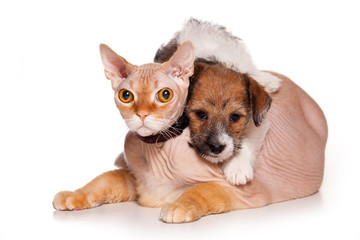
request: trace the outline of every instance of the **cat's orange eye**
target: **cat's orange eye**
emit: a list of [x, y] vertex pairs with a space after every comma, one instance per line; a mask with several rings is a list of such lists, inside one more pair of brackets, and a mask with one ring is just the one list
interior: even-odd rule
[[133, 101], [134, 97], [132, 93], [129, 90], [125, 89], [121, 89], [118, 95], [120, 100], [124, 103], [131, 103], [129, 102]]
[[163, 88], [165, 89], [161, 89], [157, 94], [157, 96], [158, 100], [159, 100], [164, 103], [167, 102], [169, 102], [173, 97], [173, 92], [172, 90], [168, 88]]

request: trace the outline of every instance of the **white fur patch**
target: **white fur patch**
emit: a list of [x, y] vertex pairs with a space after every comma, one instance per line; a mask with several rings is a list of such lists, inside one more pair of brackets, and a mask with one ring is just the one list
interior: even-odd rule
[[228, 182], [234, 185], [243, 185], [252, 180], [253, 176], [253, 170], [252, 166], [250, 162], [252, 157], [253, 157], [251, 152], [250, 152], [246, 150], [245, 151], [241, 151], [241, 153], [233, 158], [225, 164], [224, 169], [224, 174]]
[[269, 73], [260, 71], [255, 72], [257, 73], [251, 74], [250, 75], [251, 77], [256, 80], [259, 84], [263, 86], [268, 93], [276, 92], [280, 87], [281, 85], [281, 79]]
[[253, 61], [244, 42], [240, 39], [227, 32], [224, 27], [204, 21], [199, 21], [195, 19], [190, 19], [184, 26], [182, 30], [176, 34], [176, 39], [179, 45], [188, 40], [192, 42], [196, 50], [196, 57], [210, 60], [214, 57], [228, 67], [236, 71], [249, 74], [264, 87], [267, 92], [275, 92], [280, 86], [281, 80], [278, 78], [268, 73], [261, 72], [256, 66]]
[[204, 158], [213, 163], [219, 163], [224, 161], [225, 160], [230, 158], [234, 153], [234, 143], [233, 138], [229, 136], [223, 128], [222, 129], [221, 125], [217, 126], [218, 130], [217, 142], [222, 145], [224, 145], [226, 146], [222, 152], [218, 154], [211, 153], [213, 154], [213, 156], [205, 155], [203, 155]]
[[218, 155], [218, 158], [223, 160], [229, 158], [232, 154], [233, 156], [234, 150], [234, 145], [233, 138], [229, 136], [226, 132], [223, 131], [221, 135], [219, 137], [219, 142], [226, 146], [224, 150]]

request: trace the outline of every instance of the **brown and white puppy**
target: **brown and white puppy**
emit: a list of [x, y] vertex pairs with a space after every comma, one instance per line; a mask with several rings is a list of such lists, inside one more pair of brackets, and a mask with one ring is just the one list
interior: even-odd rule
[[271, 104], [271, 98], [261, 85], [246, 74], [239, 73], [220, 64], [206, 61], [202, 62], [201, 61], [196, 64], [195, 71], [190, 88], [190, 97], [187, 108], [187, 114], [190, 120], [191, 144], [205, 159], [214, 163], [219, 163], [223, 164], [223, 169], [227, 181], [233, 184], [244, 184], [253, 178], [253, 165], [269, 126], [268, 122], [264, 121], [265, 116]]
[[[185, 23], [183, 28], [166, 44], [162, 45], [157, 51], [154, 61], [161, 63], [166, 62], [183, 42], [190, 40], [196, 48], [196, 57], [195, 64], [200, 61], [190, 84], [190, 91], [195, 95], [189, 106], [191, 119], [190, 123], [192, 132], [192, 146], [196, 148], [200, 154], [213, 163], [221, 163], [227, 180], [233, 185], [244, 184], [253, 178], [253, 171], [252, 167], [270, 124], [263, 119], [270, 105], [271, 101], [267, 93], [275, 93], [281, 85], [281, 79], [267, 72], [261, 71], [256, 67], [243, 41], [226, 30], [223, 26], [191, 18]], [[196, 87], [193, 83], [196, 78], [200, 79]], [[210, 74], [202, 68], [211, 68]], [[205, 64], [215, 65], [214, 67]], [[246, 73], [246, 75], [238, 73]]]

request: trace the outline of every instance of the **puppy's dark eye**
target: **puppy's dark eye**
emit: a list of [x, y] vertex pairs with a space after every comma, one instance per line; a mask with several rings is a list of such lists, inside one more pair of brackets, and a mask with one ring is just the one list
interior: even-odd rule
[[229, 120], [230, 118], [230, 121], [234, 123], [238, 121], [239, 121], [239, 120], [241, 117], [241, 115], [236, 113], [232, 113], [234, 114], [231, 114]]
[[197, 117], [201, 120], [206, 120], [208, 118], [207, 113], [201, 110], [197, 111], [195, 113]]

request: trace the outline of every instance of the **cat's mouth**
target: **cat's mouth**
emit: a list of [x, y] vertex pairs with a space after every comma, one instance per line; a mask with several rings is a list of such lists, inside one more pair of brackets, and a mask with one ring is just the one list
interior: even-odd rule
[[136, 130], [137, 134], [143, 137], [146, 137], [150, 136], [158, 134], [157, 133], [157, 131], [148, 127], [144, 126], [142, 126], [137, 129]]
[[126, 124], [128, 127], [130, 131], [135, 132], [139, 135], [143, 137], [151, 136], [152, 135], [156, 135], [161, 127], [163, 126], [157, 126], [161, 124], [153, 124], [157, 122], [155, 120], [151, 121], [153, 119], [146, 119], [146, 121], [141, 121], [138, 117], [134, 117], [126, 120]]
[[130, 131], [135, 132], [140, 136], [143, 137], [147, 137], [152, 136], [163, 133], [163, 135], [170, 136], [171, 128], [174, 131], [181, 133], [180, 129], [184, 129], [187, 125], [187, 121], [184, 120], [185, 116], [182, 116], [174, 123], [168, 119], [156, 118], [152, 116], [148, 116], [145, 120], [146, 121], [141, 121], [137, 118], [133, 118], [126, 121], [127, 126], [129, 127]]

